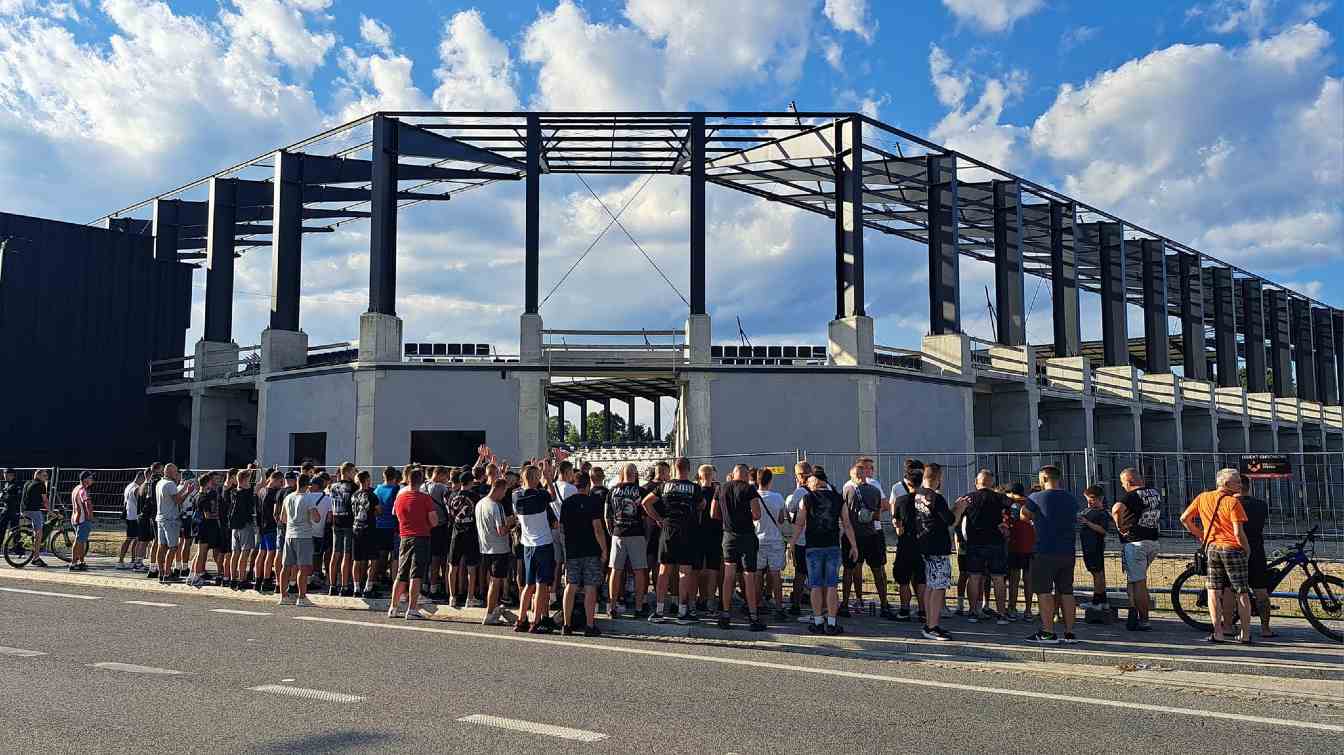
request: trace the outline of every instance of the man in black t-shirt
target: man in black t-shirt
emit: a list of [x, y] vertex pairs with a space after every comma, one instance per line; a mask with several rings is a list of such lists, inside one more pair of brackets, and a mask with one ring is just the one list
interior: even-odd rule
[[451, 534], [447, 563], [449, 600], [455, 608], [477, 607], [477, 567], [481, 562], [480, 544], [475, 521], [475, 506], [478, 500], [472, 487], [474, 480], [472, 473], [464, 470], [458, 473], [453, 492], [448, 499], [447, 513]]
[[[1001, 624], [1007, 624], [1005, 586], [1007, 567], [1006, 534], [1008, 527], [1005, 516], [1010, 507], [1006, 497], [994, 489], [994, 476], [988, 469], [981, 469], [975, 479], [976, 490], [959, 500], [962, 534], [967, 548], [968, 594], [970, 607], [969, 622], [976, 623], [981, 620], [995, 620]], [[986, 574], [990, 578], [994, 590], [997, 613], [989, 611], [985, 585]]]
[[854, 544], [859, 558], [850, 560], [842, 547], [842, 555], [847, 577], [842, 580], [843, 590], [840, 616], [846, 615], [844, 608], [849, 601], [850, 571], [853, 570], [852, 581], [856, 588], [858, 598], [862, 604], [862, 567], [866, 562], [873, 577], [880, 603], [880, 614], [883, 618], [894, 619], [896, 615], [891, 611], [888, 600], [886, 577], [884, 568], [886, 561], [886, 541], [884, 532], [880, 528], [880, 517], [883, 506], [881, 489], [868, 482], [863, 465], [854, 465], [850, 471], [851, 485], [845, 486], [843, 496], [853, 529]]
[[1250, 480], [1246, 475], [1241, 475], [1241, 493], [1238, 497], [1247, 516], [1247, 521], [1242, 525], [1249, 548], [1248, 553], [1248, 583], [1253, 591], [1254, 605], [1258, 613], [1262, 628], [1261, 637], [1274, 637], [1278, 635], [1270, 628], [1271, 610], [1269, 604], [1268, 585], [1268, 568], [1264, 542], [1264, 529], [1269, 513], [1268, 502], [1250, 495]]
[[684, 456], [675, 461], [676, 475], [673, 480], [662, 482], [643, 498], [642, 505], [646, 513], [662, 531], [658, 558], [660, 566], [656, 582], [654, 612], [649, 619], [656, 623], [664, 623], [667, 619], [663, 612], [669, 582], [675, 569], [678, 577], [678, 623], [687, 624], [700, 618], [689, 611], [689, 605], [696, 583], [695, 566], [699, 559], [696, 523], [703, 501], [699, 484], [689, 480], [690, 462]]
[[563, 500], [560, 509], [560, 520], [566, 549], [565, 586], [563, 601], [563, 623], [562, 634], [573, 635], [574, 604], [579, 590], [583, 590], [586, 626], [583, 631], [584, 636], [594, 637], [600, 635], [596, 622], [597, 590], [603, 578], [603, 569], [608, 556], [608, 549], [602, 500], [592, 494], [589, 473], [581, 472], [575, 476], [574, 483], [577, 491]]
[[[620, 467], [619, 483], [610, 490], [606, 503], [606, 516], [612, 537], [610, 552], [609, 607], [611, 619], [619, 618], [621, 598], [624, 585], [624, 571], [627, 567], [634, 572], [636, 602], [641, 601], [647, 592], [648, 572], [648, 554], [644, 511], [641, 504], [645, 494], [638, 481], [638, 468], [632, 463]], [[635, 612], [642, 611], [642, 606], [634, 605]]]
[[755, 521], [761, 517], [762, 508], [759, 493], [749, 484], [750, 468], [744, 464], [737, 464], [731, 474], [731, 479], [722, 486], [712, 505], [711, 516], [723, 524], [723, 555], [722, 612], [717, 626], [726, 630], [731, 627], [730, 615], [736, 574], [739, 569], [743, 572], [751, 631], [763, 631], [765, 627], [758, 614], [759, 585], [756, 578], [759, 544], [755, 530]]
[[6, 537], [11, 529], [18, 525], [22, 496], [22, 486], [17, 480], [15, 470], [6, 467], [0, 486], [0, 538]]
[[951, 637], [939, 624], [946, 591], [951, 585], [951, 564], [952, 542], [948, 529], [956, 519], [940, 491], [942, 484], [942, 467], [934, 462], [925, 466], [923, 485], [912, 497], [912, 514], [910, 519], [914, 524], [917, 542], [924, 560], [926, 587], [923, 605], [927, 613], [922, 634], [926, 639], [947, 640]]
[[1151, 604], [1147, 584], [1147, 572], [1159, 553], [1160, 524], [1162, 497], [1159, 491], [1146, 485], [1136, 468], [1126, 468], [1120, 472], [1120, 482], [1126, 493], [1111, 509], [1122, 544], [1122, 564], [1125, 572], [1131, 606], [1126, 626], [1129, 631], [1150, 631], [1149, 614]]
[[852, 544], [847, 546], [853, 550], [851, 520], [846, 511], [842, 497], [830, 487], [824, 469], [809, 466], [806, 486], [808, 491], [800, 500], [794, 531], [789, 543], [795, 553], [799, 542], [806, 541], [807, 578], [813, 615], [808, 628], [810, 633], [834, 635], [844, 633], [837, 620], [839, 605], [837, 586], [842, 560], [840, 551], [844, 540]]
[[892, 576], [899, 588], [901, 606], [895, 615], [898, 620], [907, 621], [912, 618], [910, 610], [912, 593], [918, 602], [918, 619], [924, 614], [923, 595], [925, 582], [923, 559], [916, 539], [913, 517], [913, 496], [922, 484], [924, 464], [916, 459], [906, 459], [903, 478], [892, 486], [889, 502], [891, 507], [892, 523], [898, 537], [896, 553], [893, 562]]
[[275, 578], [278, 573], [278, 554], [276, 509], [288, 492], [286, 487], [284, 473], [273, 469], [257, 497], [255, 516], [258, 535], [258, 555], [255, 568], [256, 575], [255, 588], [258, 593], [265, 593], [275, 589]]

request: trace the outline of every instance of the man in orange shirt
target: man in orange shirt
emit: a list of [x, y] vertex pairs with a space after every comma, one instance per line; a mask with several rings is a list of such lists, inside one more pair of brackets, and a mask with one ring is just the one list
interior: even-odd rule
[[1216, 643], [1225, 642], [1222, 617], [1221, 590], [1231, 588], [1237, 596], [1241, 630], [1240, 644], [1250, 645], [1250, 589], [1248, 575], [1249, 544], [1244, 529], [1247, 517], [1238, 495], [1242, 491], [1238, 469], [1226, 468], [1216, 474], [1217, 489], [1200, 493], [1181, 515], [1181, 522], [1195, 537], [1206, 544], [1208, 571], [1206, 581], [1213, 632], [1208, 641]]

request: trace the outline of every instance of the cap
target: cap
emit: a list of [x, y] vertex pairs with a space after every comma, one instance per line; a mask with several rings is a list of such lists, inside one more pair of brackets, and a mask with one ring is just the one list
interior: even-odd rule
[[461, 484], [468, 484], [474, 482], [475, 478], [471, 471], [462, 471], [457, 477], [457, 482]]
[[1012, 495], [1025, 496], [1025, 489], [1022, 483], [1016, 482], [1010, 486], [1009, 491]]
[[285, 473], [285, 480], [295, 480], [299, 478], [299, 473], [294, 470], [290, 470]]
[[90, 471], [85, 471], [81, 473], [80, 478], [79, 478], [81, 482], [85, 480], [92, 479], [94, 478], [94, 474]]
[[828, 482], [827, 476], [824, 470], [819, 467], [815, 467], [813, 471], [812, 476], [822, 482]]

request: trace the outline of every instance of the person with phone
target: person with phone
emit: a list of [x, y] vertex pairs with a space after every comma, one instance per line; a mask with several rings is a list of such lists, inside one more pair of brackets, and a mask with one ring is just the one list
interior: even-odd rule
[[159, 480], [155, 493], [157, 501], [157, 515], [159, 550], [157, 562], [160, 584], [181, 583], [182, 579], [171, 572], [176, 554], [181, 541], [182, 529], [182, 503], [197, 490], [193, 481], [183, 482], [181, 473], [175, 464], [169, 463], [164, 468], [164, 477]]

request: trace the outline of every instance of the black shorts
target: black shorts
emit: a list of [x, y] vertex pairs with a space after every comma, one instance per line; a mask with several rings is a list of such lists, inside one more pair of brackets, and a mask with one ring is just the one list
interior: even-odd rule
[[498, 579], [504, 579], [508, 577], [512, 558], [512, 554], [482, 554], [481, 557], [483, 566], [487, 573], [489, 578]]
[[806, 554], [807, 546], [803, 545], [794, 545], [793, 549], [794, 565], [796, 578], [801, 579], [807, 577], [807, 571]]
[[232, 529], [217, 520], [214, 524], [214, 530], [211, 534], [212, 538], [212, 547], [220, 554], [230, 554], [232, 551]]
[[893, 579], [898, 584], [926, 585], [924, 558], [914, 543], [906, 546], [899, 546], [893, 561]]
[[694, 569], [699, 568], [698, 564], [703, 563], [703, 553], [692, 533], [688, 532], [677, 532], [663, 528], [659, 552], [659, 562], [663, 564], [682, 566], [688, 566]]
[[414, 579], [424, 580], [428, 575], [430, 556], [430, 538], [426, 537], [401, 537], [398, 571], [398, 581], [408, 582]]
[[355, 561], [364, 562], [376, 559], [380, 550], [377, 530], [373, 528], [366, 528], [362, 530], [355, 530], [353, 540], [353, 557]]
[[155, 520], [151, 518], [142, 518], [137, 522], [139, 526], [137, 536], [139, 541], [145, 543], [153, 541], [157, 535], [157, 526]]
[[432, 558], [436, 560], [442, 560], [447, 559], [452, 537], [452, 532], [448, 525], [432, 527], [429, 541], [430, 553]]
[[1002, 577], [1007, 575], [1007, 554], [1003, 544], [991, 544], [987, 545], [968, 545], [965, 560], [967, 573]]
[[197, 535], [198, 528], [192, 518], [180, 518], [181, 525], [179, 535], [179, 539], [194, 539]]
[[1269, 572], [1266, 557], [1263, 551], [1256, 553], [1251, 553], [1248, 558], [1248, 584], [1252, 590], [1269, 589]]
[[380, 554], [385, 554], [395, 557], [397, 539], [397, 528], [385, 528], [379, 527], [374, 529], [376, 546]]
[[453, 531], [447, 557], [449, 563], [455, 566], [475, 566], [481, 562], [481, 556], [479, 545], [479, 537], [477, 531], [473, 527], [466, 530], [457, 530]]
[[722, 544], [723, 540], [721, 528], [702, 527], [698, 531], [698, 536], [701, 552], [701, 560], [702, 568], [720, 572], [723, 556]]
[[[129, 540], [138, 538], [141, 532], [141, 529], [139, 520], [125, 520], [125, 537]], [[5, 520], [8, 521], [8, 516]]]
[[200, 545], [219, 550], [220, 528], [217, 520], [203, 520], [199, 526], [197, 536]]
[[752, 573], [757, 572], [759, 548], [759, 542], [754, 533], [750, 535], [735, 535], [731, 533], [725, 532], [722, 543], [722, 560], [725, 565], [734, 565], [741, 572]]
[[1104, 550], [1100, 548], [1089, 548], [1082, 550], [1083, 561], [1088, 572], [1094, 574], [1104, 571]]
[[970, 572], [970, 566], [968, 556], [966, 553], [958, 553], [956, 556], [956, 563], [959, 576], [969, 574]]
[[880, 570], [886, 563], [885, 537], [875, 535], [857, 538], [858, 561], [852, 560], [848, 542], [842, 545], [842, 561], [845, 567], [852, 569], [861, 563], [865, 563], [874, 570]]
[[1009, 553], [1008, 555], [1008, 569], [1011, 571], [1025, 571], [1029, 569], [1031, 565], [1033, 553]]

